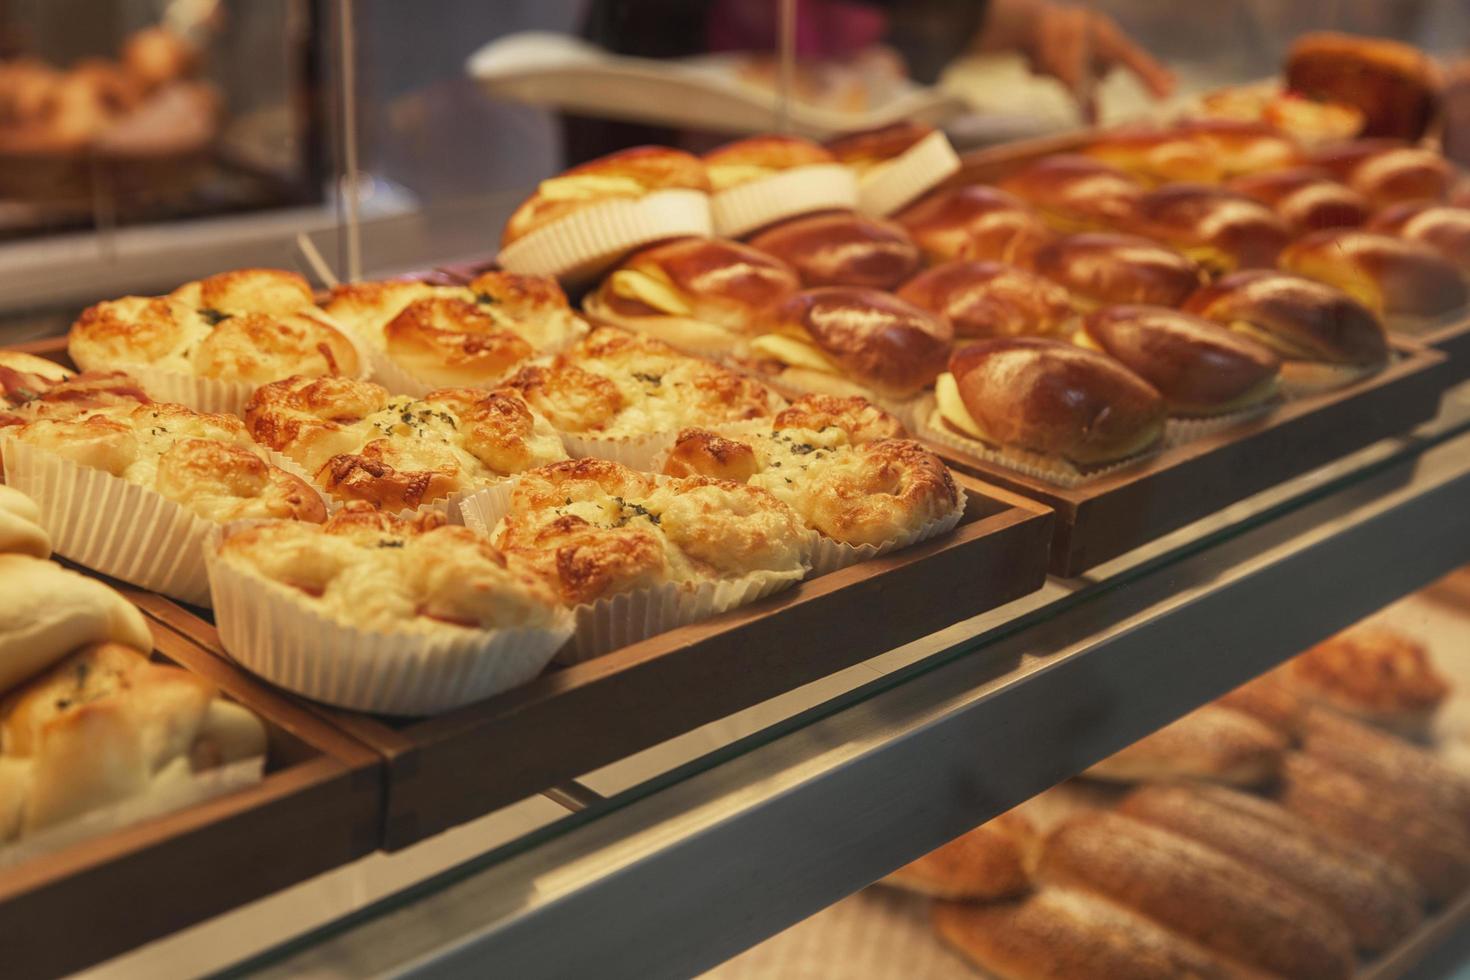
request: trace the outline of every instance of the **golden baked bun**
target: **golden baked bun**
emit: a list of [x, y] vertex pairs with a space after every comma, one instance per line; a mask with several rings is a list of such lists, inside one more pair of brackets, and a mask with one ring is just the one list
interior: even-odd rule
[[1136, 199], [1126, 225], [1133, 232], [1171, 245], [1211, 273], [1218, 274], [1245, 268], [1271, 268], [1290, 237], [1285, 225], [1272, 210], [1250, 198], [1218, 187], [1178, 182], [1150, 191]]
[[1299, 731], [1301, 716], [1306, 707], [1279, 667], [1263, 674], [1221, 696], [1213, 704], [1250, 716], [1293, 740]]
[[514, 566], [524, 568], [547, 583], [567, 606], [590, 603], [619, 593], [667, 583], [693, 587], [701, 583], [755, 575], [793, 581], [805, 574], [813, 536], [795, 513], [764, 490], [744, 484], [700, 478], [682, 479], [639, 473], [611, 461], [587, 458], [562, 462], [527, 472], [516, 482], [507, 512], [492, 536]]
[[21, 554], [43, 559], [51, 555], [51, 542], [49, 534], [42, 525], [42, 513], [34, 500], [14, 488], [0, 484], [0, 554]]
[[1062, 342], [1031, 338], [1009, 338], [983, 341], [959, 348], [950, 359], [949, 370], [935, 385], [942, 420], [955, 431], [993, 445], [1060, 457], [1082, 466], [1099, 465], [1123, 459], [1151, 448], [1161, 438], [1166, 411], [1163, 399], [1153, 387], [1110, 357]]
[[928, 261], [937, 262], [960, 258], [1026, 264], [1037, 249], [1052, 237], [1046, 222], [1019, 198], [993, 187], [971, 185], [934, 191], [898, 213], [894, 218], [910, 235]]
[[1281, 671], [1299, 697], [1408, 736], [1427, 736], [1435, 713], [1450, 692], [1450, 684], [1434, 666], [1424, 645], [1402, 633], [1377, 625], [1360, 625], [1327, 639], [1289, 661]]
[[1437, 112], [1440, 86], [1438, 72], [1429, 56], [1415, 47], [1395, 41], [1325, 31], [1302, 34], [1294, 41], [1287, 55], [1284, 74], [1286, 88], [1312, 100], [1349, 104], [1364, 113], [1363, 135], [1417, 139], [1424, 134]]
[[483, 536], [463, 526], [448, 526], [442, 514], [430, 512], [405, 520], [360, 503], [350, 503], [320, 527], [284, 522], [265, 523], [233, 532], [220, 543], [218, 559], [292, 591], [297, 599], [327, 618], [369, 630], [453, 633], [467, 630], [550, 627], [556, 619], [556, 599], [541, 580], [514, 566]]
[[69, 376], [38, 389], [33, 376], [21, 375], [17, 388], [7, 390], [7, 398], [15, 398], [11, 407], [0, 406], [0, 427], [15, 425], [42, 418], [72, 418], [90, 413], [98, 409], [122, 405], [133, 406], [152, 403], [151, 399], [130, 375], [116, 371], [91, 371]]
[[1302, 980], [1352, 977], [1356, 967], [1352, 939], [1345, 925], [1336, 916], [1283, 881], [1185, 837], [1111, 812], [1098, 812], [1068, 819], [1047, 836], [1037, 873], [1046, 884], [1078, 889], [1126, 906], [1248, 968], [1271, 975]]
[[642, 333], [690, 352], [730, 353], [757, 328], [762, 311], [802, 288], [796, 273], [782, 261], [745, 244], [722, 239], [684, 238], [656, 245], [630, 256], [583, 300], [583, 310], [597, 322]]
[[1357, 948], [1370, 953], [1385, 950], [1409, 935], [1422, 921], [1422, 893], [1405, 870], [1316, 829], [1271, 801], [1219, 786], [1158, 784], [1135, 789], [1118, 805], [1118, 813], [1190, 839], [1282, 881], [1339, 917], [1352, 933]]
[[276, 269], [250, 268], [225, 272], [181, 285], [169, 294], [169, 298], [192, 309], [230, 316], [250, 313], [276, 315], [310, 310], [314, 304], [314, 298], [308, 282], [297, 273]]
[[1200, 289], [1186, 301], [1185, 310], [1235, 330], [1273, 350], [1284, 361], [1283, 376], [1310, 370], [1313, 364], [1371, 367], [1387, 362], [1388, 344], [1382, 325], [1370, 310], [1333, 286], [1292, 275], [1255, 270], [1232, 274]]
[[10, 431], [10, 437], [156, 492], [207, 520], [221, 522], [244, 519], [277, 517], [319, 522], [325, 518], [325, 509], [317, 493], [301, 479], [267, 462], [241, 421], [232, 416], [197, 413], [181, 405], [161, 403], [131, 405], [126, 402], [82, 416], [37, 419]]
[[1278, 791], [1279, 801], [1288, 810], [1320, 830], [1346, 840], [1359, 849], [1406, 869], [1431, 901], [1442, 904], [1458, 896], [1470, 883], [1470, 840], [1460, 819], [1437, 809], [1425, 807], [1423, 797], [1409, 798], [1376, 781], [1369, 781], [1312, 753], [1290, 752], [1284, 760]]
[[198, 69], [198, 50], [177, 34], [163, 26], [153, 26], [133, 32], [124, 40], [120, 58], [123, 68], [142, 83], [145, 89], [151, 90], [172, 81], [190, 76]]
[[954, 335], [948, 321], [887, 293], [858, 288], [830, 287], [799, 292], [766, 311], [764, 332], [748, 345], [759, 369], [773, 376], [833, 394], [860, 394], [871, 392], [894, 399], [911, 398], [932, 383], [944, 367]]
[[1157, 730], [1086, 770], [1087, 777], [1126, 783], [1173, 780], [1199, 780], [1239, 786], [1255, 786], [1269, 782], [1278, 771], [1289, 742], [1283, 735], [1253, 718], [1217, 705], [1205, 705]]
[[680, 352], [663, 342], [604, 326], [548, 362], [528, 365], [506, 381], [561, 432], [604, 438], [637, 437], [675, 431], [689, 425], [712, 425], [770, 417], [780, 406], [779, 396], [753, 378]]
[[828, 149], [810, 140], [797, 136], [765, 134], [727, 143], [704, 154], [703, 158], [711, 190], [717, 192], [771, 176], [797, 167], [833, 163], [836, 158]]
[[1153, 184], [1184, 182], [1216, 183], [1226, 176], [1222, 161], [1218, 159], [1212, 147], [1175, 129], [1157, 129], [1149, 127], [1129, 127], [1101, 134], [1081, 149], [1084, 154]]
[[1456, 267], [1464, 277], [1470, 278], [1470, 208], [1441, 205], [1421, 202], [1397, 205], [1380, 212], [1368, 225], [1368, 230], [1393, 235], [1428, 245]]
[[937, 131], [932, 126], [905, 120], [874, 129], [845, 134], [827, 141], [826, 149], [835, 159], [862, 174], [891, 161]]
[[1173, 414], [1212, 415], [1242, 410], [1275, 397], [1280, 363], [1273, 352], [1256, 341], [1203, 318], [1172, 309], [1143, 306], [1112, 306], [1097, 310], [1083, 319], [1078, 342], [1114, 357], [1161, 392]]
[[1175, 132], [1202, 146], [1219, 167], [1224, 178], [1283, 169], [1299, 164], [1304, 151], [1293, 137], [1264, 120], [1239, 120], [1201, 118], [1185, 120], [1176, 124]]
[[1067, 291], [1057, 284], [1025, 269], [990, 261], [955, 260], [937, 265], [918, 274], [897, 291], [898, 297], [949, 321], [957, 338], [980, 339], [993, 337], [1030, 336], [1064, 338], [1070, 335], [1077, 315]]
[[711, 188], [704, 162], [691, 154], [667, 147], [642, 146], [626, 149], [576, 166], [558, 176], [541, 181], [535, 193], [518, 207], [506, 223], [500, 245], [505, 247], [528, 233], [590, 206], [616, 199], [636, 199], [658, 190], [682, 189], [709, 192]]
[[388, 356], [425, 384], [436, 386], [467, 386], [493, 384], [536, 355], [536, 349], [519, 334], [500, 325], [500, 321], [477, 304], [453, 297], [415, 300], [384, 327], [385, 348]]
[[902, 439], [908, 434], [897, 418], [860, 396], [839, 396], [824, 394], [808, 394], [797, 399], [777, 413], [772, 422], [772, 430], [803, 429], [819, 431], [834, 427], [845, 433], [852, 444], [858, 445], [885, 439]]
[[39, 396], [43, 392], [57, 383], [73, 376], [74, 372], [55, 362], [24, 352], [12, 350], [0, 350], [0, 412], [17, 408]]
[[345, 378], [294, 378], [259, 387], [246, 406], [245, 422], [256, 441], [292, 459], [326, 492], [338, 500], [363, 500], [391, 511], [415, 508], [451, 495], [496, 483], [510, 475], [567, 457], [559, 437], [549, 422], [512, 389], [447, 388], [430, 391], [423, 399], [392, 395], [375, 383]]
[[892, 289], [914, 274], [920, 266], [919, 250], [902, 227], [892, 222], [851, 212], [839, 211], [795, 218], [767, 228], [750, 238], [750, 245], [791, 266], [806, 287], [851, 286], [878, 289]]
[[1134, 304], [1177, 306], [1204, 281], [1204, 273], [1194, 262], [1173, 248], [1139, 236], [1107, 233], [1082, 233], [1058, 239], [1040, 248], [1034, 258], [1034, 270], [1061, 285], [1083, 306]]
[[1280, 256], [1281, 269], [1334, 285], [1374, 310], [1389, 315], [1439, 316], [1464, 308], [1470, 293], [1457, 268], [1427, 244], [1364, 231], [1352, 230], [1331, 230], [1309, 234], [1291, 244]]
[[932, 925], [943, 942], [989, 977], [1011, 980], [1167, 980], [1184, 977], [1194, 980], [1228, 980], [1241, 977], [1241, 970], [1233, 964], [1132, 910], [1082, 891], [1049, 886], [1017, 900], [979, 903], [951, 901], [936, 901], [931, 908]]
[[1137, 178], [1100, 160], [1081, 154], [1056, 154], [1041, 158], [1001, 181], [998, 187], [1031, 205], [1052, 227], [1064, 232], [1095, 230], [1111, 227], [1129, 216], [1134, 200], [1144, 192], [1144, 186]]
[[1435, 151], [1391, 139], [1364, 139], [1326, 146], [1314, 151], [1310, 158], [1312, 165], [1325, 170], [1360, 193], [1376, 208], [1412, 201], [1439, 201], [1446, 196], [1456, 176], [1453, 166]]
[[991, 900], [1022, 895], [1030, 889], [1030, 877], [1027, 869], [1031, 853], [1039, 842], [1038, 832], [1030, 820], [1018, 811], [1010, 811], [958, 837], [886, 876], [881, 883], [919, 894], [941, 899]]
[[1258, 201], [1272, 208], [1293, 234], [1298, 235], [1327, 228], [1356, 227], [1363, 225], [1372, 214], [1371, 206], [1365, 197], [1351, 188], [1334, 180], [1329, 172], [1320, 168], [1303, 166], [1268, 172], [1245, 175], [1233, 179], [1226, 185], [1230, 190]]

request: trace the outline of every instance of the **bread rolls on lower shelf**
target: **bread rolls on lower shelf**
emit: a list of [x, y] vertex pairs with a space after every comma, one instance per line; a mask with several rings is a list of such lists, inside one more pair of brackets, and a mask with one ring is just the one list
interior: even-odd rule
[[1039, 841], [1036, 828], [1023, 814], [1012, 810], [932, 851], [881, 879], [884, 884], [941, 899], [985, 900], [1007, 898], [1022, 894], [1030, 888], [1029, 866]]
[[1430, 661], [1427, 649], [1406, 635], [1377, 625], [1360, 625], [1328, 638], [1287, 662], [1277, 672], [1302, 700], [1334, 709], [1408, 737], [1427, 737], [1436, 711], [1450, 693], [1449, 683]]
[[1316, 830], [1279, 806], [1258, 797], [1216, 786], [1152, 785], [1133, 791], [1117, 808], [1124, 815], [1194, 840], [1286, 883], [1335, 914], [1349, 927], [1358, 948], [1368, 952], [1384, 950], [1405, 937], [1422, 921], [1422, 895], [1410, 876], [1397, 866]]
[[1187, 183], [1176, 183], [1160, 187], [1137, 198], [1124, 227], [1139, 234], [1173, 246], [1208, 271], [1219, 274], [1244, 268], [1271, 268], [1291, 237], [1284, 223], [1270, 208], [1251, 198], [1219, 187]]
[[1301, 713], [1304, 709], [1302, 701], [1278, 669], [1257, 677], [1215, 700], [1214, 704], [1252, 717], [1288, 737], [1294, 737], [1299, 729]]
[[1384, 210], [1369, 223], [1368, 229], [1423, 243], [1434, 249], [1465, 276], [1470, 278], [1470, 206], [1452, 206], [1421, 202], [1398, 205]]
[[932, 923], [941, 940], [987, 975], [1002, 980], [1114, 980], [1223, 980], [1244, 977], [1245, 972], [1213, 953], [1127, 909], [1080, 891], [1062, 888], [1046, 888], [1018, 900], [980, 904], [941, 901], [932, 906]]
[[1432, 901], [1442, 903], [1457, 897], [1470, 882], [1470, 839], [1460, 822], [1437, 811], [1428, 811], [1378, 785], [1309, 753], [1290, 752], [1283, 762], [1278, 801], [1288, 810], [1319, 829], [1348, 840], [1352, 844], [1406, 869]]
[[1346, 927], [1335, 915], [1279, 880], [1190, 839], [1108, 811], [1069, 819], [1053, 831], [1044, 843], [1037, 875], [1046, 884], [1077, 889], [1127, 906], [1167, 928], [1249, 968], [1295, 980], [1327, 980], [1352, 976], [1356, 966], [1353, 941]]
[[1372, 215], [1371, 205], [1363, 195], [1334, 179], [1329, 171], [1320, 168], [1305, 166], [1242, 176], [1228, 183], [1227, 188], [1270, 206], [1294, 234], [1300, 234], [1330, 228], [1362, 226]]
[[1239, 786], [1260, 786], [1275, 777], [1289, 743], [1286, 736], [1249, 716], [1217, 705], [1205, 705], [1139, 740], [1085, 771], [1090, 778], [1124, 783], [1181, 779], [1210, 781]]
[[960, 258], [1005, 262], [1024, 265], [1040, 246], [1050, 239], [1052, 233], [1040, 216], [1018, 198], [992, 187], [969, 185], [952, 189], [935, 191], [897, 214], [894, 219], [905, 228], [931, 263]]
[[972, 339], [995, 337], [1036, 336], [1066, 339], [1075, 321], [1077, 313], [1065, 288], [1028, 270], [998, 262], [961, 260], [939, 264], [917, 275], [897, 291], [898, 297], [949, 320], [957, 338]]
[[1058, 239], [1040, 248], [1035, 254], [1032, 265], [1037, 272], [1066, 288], [1081, 305], [1143, 304], [1177, 307], [1205, 281], [1204, 273], [1194, 262], [1173, 248], [1139, 236], [1108, 233], [1083, 233]]

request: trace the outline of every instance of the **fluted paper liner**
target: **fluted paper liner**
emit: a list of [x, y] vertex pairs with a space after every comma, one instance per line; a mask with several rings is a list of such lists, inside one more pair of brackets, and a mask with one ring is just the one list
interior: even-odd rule
[[770, 224], [801, 215], [826, 210], [849, 210], [858, 207], [859, 191], [857, 177], [850, 168], [839, 162], [796, 167], [768, 177], [759, 178], [715, 193], [710, 198], [710, 208], [715, 234], [728, 238], [737, 238]]
[[708, 195], [701, 191], [682, 189], [654, 191], [640, 198], [609, 200], [584, 208], [528, 233], [502, 249], [497, 260], [501, 267], [513, 273], [584, 279], [607, 267], [629, 251], [657, 241], [680, 236], [710, 236], [712, 232]]
[[1166, 419], [1163, 446], [1170, 448], [1227, 430], [1233, 426], [1268, 414], [1282, 405], [1283, 399], [1278, 395], [1262, 402], [1236, 411], [1210, 416], [1172, 416]]
[[208, 605], [209, 593], [203, 553], [204, 541], [216, 525], [152, 490], [13, 438], [5, 438], [0, 444], [7, 484], [31, 497], [42, 510], [42, 524], [52, 537], [54, 553], [105, 575], [196, 605]]
[[939, 184], [959, 170], [962, 162], [943, 132], [936, 130], [896, 157], [859, 178], [860, 210], [872, 215], [886, 217]]
[[1082, 468], [1062, 458], [1013, 448], [998, 448], [981, 441], [954, 432], [946, 426], [931, 396], [926, 396], [927, 406], [920, 410], [921, 419], [916, 431], [920, 437], [981, 460], [999, 465], [1048, 482], [1065, 489], [1075, 488], [1153, 455], [1163, 446], [1162, 440], [1150, 449], [1102, 466]]
[[273, 684], [316, 701], [348, 709], [388, 715], [419, 716], [444, 712], [526, 683], [540, 673], [572, 633], [571, 616], [560, 614], [550, 628], [465, 629], [380, 631], [364, 629], [329, 618], [288, 587], [260, 577], [218, 557], [224, 537], [256, 522], [238, 522], [214, 530], [205, 546], [216, 623], [223, 647], [237, 663]]
[[1319, 372], [1319, 380], [1310, 381], [1299, 378], [1289, 378], [1284, 371], [1280, 381], [1280, 391], [1284, 398], [1301, 398], [1336, 390], [1357, 382], [1382, 370], [1387, 367], [1388, 361], [1383, 364], [1367, 366], [1351, 365], [1312, 364], [1313, 370]]
[[[569, 664], [582, 662], [661, 633], [724, 613], [791, 587], [808, 574], [806, 566], [790, 572], [758, 571], [736, 578], [685, 585], [673, 582], [626, 592], [571, 608], [576, 623], [573, 641], [556, 656], [558, 663]], [[493, 488], [468, 498], [462, 506], [466, 526], [489, 536], [509, 509], [514, 482], [505, 486]]]

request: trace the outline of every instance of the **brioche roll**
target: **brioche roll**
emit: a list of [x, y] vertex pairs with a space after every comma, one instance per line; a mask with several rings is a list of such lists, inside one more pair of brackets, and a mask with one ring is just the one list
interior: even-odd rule
[[825, 144], [827, 151], [839, 161], [851, 167], [860, 174], [865, 174], [890, 162], [936, 132], [932, 126], [906, 120], [878, 128], [846, 134], [830, 140]]
[[1199, 980], [1244, 979], [1245, 972], [1189, 940], [1124, 907], [1075, 889], [1049, 887], [1017, 900], [976, 904], [941, 900], [932, 907], [932, 922], [940, 939], [990, 977], [1005, 980], [1172, 980], [1183, 977]]
[[1428, 245], [1456, 267], [1464, 277], [1470, 278], [1470, 207], [1454, 207], [1420, 202], [1397, 205], [1380, 212], [1368, 225], [1368, 230], [1389, 234]]
[[1083, 153], [1153, 184], [1182, 181], [1189, 182], [1215, 183], [1222, 179], [1226, 172], [1211, 146], [1177, 130], [1161, 130], [1144, 127], [1131, 127], [1100, 135], [1083, 149]]
[[1159, 188], [1140, 196], [1135, 202], [1127, 223], [1130, 230], [1173, 246], [1207, 270], [1217, 274], [1244, 268], [1271, 268], [1290, 237], [1284, 224], [1269, 208], [1247, 197], [1221, 188], [1196, 184], [1178, 183]]
[[902, 227], [890, 222], [850, 212], [831, 212], [783, 222], [757, 234], [749, 241], [752, 246], [789, 265], [807, 287], [848, 286], [876, 289], [891, 289], [912, 276], [920, 266], [919, 251]]
[[310, 285], [297, 273], [278, 269], [249, 268], [229, 271], [186, 283], [175, 289], [168, 297], [174, 301], [197, 310], [208, 310], [231, 316], [253, 313], [274, 316], [300, 312], [312, 308], [314, 300]]
[[1334, 180], [1329, 172], [1320, 168], [1304, 166], [1282, 170], [1246, 175], [1234, 179], [1228, 183], [1228, 189], [1270, 206], [1295, 235], [1328, 228], [1357, 227], [1367, 222], [1372, 212], [1370, 204], [1364, 196], [1351, 188]]
[[1030, 889], [1030, 881], [1027, 868], [1031, 853], [1039, 842], [1034, 824], [1021, 813], [1012, 810], [974, 829], [886, 876], [882, 883], [919, 894], [944, 899], [989, 900], [1021, 895]]
[[1349, 104], [1363, 112], [1363, 135], [1417, 139], [1425, 133], [1438, 108], [1439, 75], [1429, 57], [1415, 47], [1395, 41], [1330, 32], [1313, 32], [1298, 36], [1288, 53], [1285, 68], [1285, 87], [1311, 100]]
[[1000, 182], [999, 187], [1030, 205], [1053, 227], [1063, 233], [1108, 228], [1127, 218], [1134, 202], [1145, 190], [1141, 182], [1126, 172], [1092, 157], [1079, 154], [1057, 154], [1040, 159]]
[[836, 159], [829, 150], [809, 140], [794, 136], [768, 134], [746, 138], [725, 144], [704, 154], [703, 158], [711, 190], [716, 193], [800, 167], [833, 163]]
[[1037, 874], [1047, 884], [1078, 889], [1129, 907], [1180, 934], [1246, 966], [1280, 977], [1310, 980], [1351, 977], [1356, 966], [1351, 935], [1337, 917], [1284, 882], [1185, 837], [1108, 811], [1071, 818], [1047, 836]]
[[978, 342], [957, 350], [950, 359], [948, 372], [937, 381], [936, 394], [942, 419], [957, 432], [996, 445], [1059, 457], [1083, 466], [1100, 465], [1141, 453], [1154, 445], [1162, 435], [1165, 412], [1164, 400], [1152, 386], [1107, 356], [1061, 342], [1030, 338], [1006, 338]]
[[1217, 699], [1214, 704], [1249, 716], [1293, 740], [1298, 732], [1304, 705], [1287, 678], [1278, 669], [1267, 672], [1236, 688]]
[[1377, 625], [1361, 625], [1328, 638], [1291, 660], [1280, 671], [1298, 697], [1410, 737], [1425, 737], [1429, 732], [1434, 714], [1450, 692], [1449, 682], [1434, 666], [1425, 647], [1404, 634]]
[[1371, 232], [1352, 230], [1331, 230], [1309, 234], [1291, 244], [1280, 256], [1281, 269], [1334, 285], [1374, 310], [1389, 315], [1440, 316], [1463, 308], [1470, 294], [1458, 270], [1429, 245]]
[[[764, 320], [765, 333], [750, 343], [752, 357], [779, 375], [800, 378], [803, 386], [853, 385], [897, 400], [912, 397], [933, 383], [945, 365], [954, 336], [948, 321], [894, 296], [873, 290], [829, 286], [797, 293], [768, 310]], [[844, 389], [825, 393], [848, 394]]]
[[1126, 816], [1188, 838], [1284, 882], [1339, 917], [1348, 927], [1358, 948], [1370, 953], [1385, 950], [1405, 937], [1422, 922], [1422, 894], [1406, 871], [1376, 856], [1362, 853], [1345, 842], [1315, 829], [1273, 802], [1223, 787], [1196, 785], [1149, 785], [1133, 791], [1119, 804], [1118, 811]]
[[1202, 780], [1242, 786], [1263, 785], [1275, 776], [1290, 741], [1280, 733], [1249, 716], [1215, 705], [1205, 705], [1130, 745], [1085, 771], [1086, 776], [1107, 781], [1132, 783], [1156, 780]]
[[972, 185], [931, 193], [899, 213], [895, 220], [905, 228], [931, 263], [962, 258], [1023, 264], [1051, 235], [1046, 223], [1020, 199], [995, 188]]
[[939, 264], [917, 275], [898, 290], [897, 296], [949, 321], [958, 339], [1022, 336], [1067, 337], [1077, 316], [1066, 290], [1057, 284], [1023, 269], [995, 262], [959, 260]]
[[1277, 170], [1295, 165], [1302, 159], [1303, 151], [1295, 139], [1263, 120], [1233, 120], [1216, 118], [1186, 120], [1176, 125], [1177, 133], [1204, 147], [1226, 178]]
[[1410, 201], [1438, 201], [1445, 197], [1455, 178], [1454, 168], [1443, 157], [1431, 150], [1391, 139], [1366, 139], [1331, 145], [1318, 149], [1309, 157], [1312, 164], [1325, 170], [1360, 193], [1375, 207], [1379, 208]]
[[1274, 397], [1280, 362], [1274, 353], [1259, 343], [1203, 318], [1171, 309], [1142, 306], [1112, 306], [1097, 311], [1084, 318], [1079, 342], [1111, 355], [1148, 382], [1163, 395], [1172, 413], [1188, 415], [1212, 415], [1242, 410]]
[[1205, 280], [1202, 271], [1194, 262], [1175, 249], [1138, 236], [1107, 233], [1085, 233], [1060, 238], [1040, 248], [1034, 257], [1034, 268], [1040, 274], [1063, 286], [1083, 305], [1140, 304], [1177, 307]]

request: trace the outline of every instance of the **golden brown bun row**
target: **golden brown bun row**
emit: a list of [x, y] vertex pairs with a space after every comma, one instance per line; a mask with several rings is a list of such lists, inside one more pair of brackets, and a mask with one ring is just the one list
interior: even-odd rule
[[785, 221], [755, 234], [749, 241], [753, 247], [775, 257], [793, 268], [807, 287], [850, 286], [885, 290], [894, 288], [912, 276], [920, 267], [919, 250], [902, 227], [895, 223], [851, 212], [829, 212]]
[[1143, 194], [1133, 202], [1126, 225], [1131, 231], [1177, 248], [1207, 270], [1218, 273], [1247, 268], [1271, 268], [1291, 237], [1285, 225], [1270, 208], [1246, 196], [1219, 187], [1188, 183], [1173, 183]]
[[1144, 192], [1144, 185], [1133, 176], [1100, 160], [1081, 154], [1055, 154], [1038, 160], [1000, 182], [999, 188], [1027, 203], [1056, 229], [1070, 232], [1099, 229], [1115, 225], [1128, 219], [1136, 201]]
[[1065, 287], [1079, 301], [1093, 305], [1136, 304], [1177, 307], [1205, 281], [1204, 274], [1194, 262], [1173, 248], [1139, 236], [1110, 233], [1082, 233], [1053, 240], [1037, 250], [1033, 262], [1035, 271]]
[[1046, 883], [1076, 889], [1123, 904], [1167, 928], [1245, 966], [1295, 980], [1326, 980], [1351, 977], [1356, 967], [1352, 937], [1338, 918], [1288, 885], [1197, 842], [1113, 812], [1098, 812], [1068, 819], [1048, 836], [1039, 862], [1038, 877]]
[[1463, 276], [1470, 277], [1470, 208], [1449, 206], [1436, 203], [1411, 202], [1384, 209], [1368, 225], [1368, 230], [1389, 234], [1429, 246], [1457, 268]]
[[957, 338], [975, 338], [1029, 336], [1069, 337], [1077, 313], [1067, 292], [1058, 284], [1019, 267], [991, 261], [954, 260], [937, 265], [918, 274], [897, 290], [898, 297], [949, 320]]
[[1335, 180], [1330, 172], [1319, 167], [1303, 166], [1237, 177], [1228, 184], [1229, 189], [1258, 201], [1274, 209], [1281, 220], [1297, 235], [1328, 228], [1361, 226], [1371, 217], [1373, 208], [1362, 194]]
[[1370, 953], [1385, 949], [1408, 935], [1422, 920], [1422, 895], [1410, 876], [1400, 868], [1311, 827], [1276, 804], [1259, 797], [1215, 786], [1160, 785], [1139, 788], [1122, 801], [1118, 809], [1125, 815], [1198, 842], [1267, 875], [1278, 878], [1338, 916], [1348, 926], [1358, 947]]
[[1279, 732], [1249, 716], [1211, 703], [1183, 716], [1135, 742], [1085, 771], [1089, 777], [1108, 781], [1134, 783], [1162, 780], [1202, 780], [1241, 786], [1258, 786], [1275, 778], [1290, 741]]
[[1364, 112], [1364, 135], [1416, 139], [1423, 135], [1437, 112], [1440, 82], [1434, 65], [1425, 54], [1412, 46], [1393, 41], [1329, 32], [1315, 32], [1299, 36], [1288, 53], [1285, 68], [1285, 85], [1289, 90], [1318, 101], [1345, 103]]
[[1312, 233], [1295, 241], [1282, 252], [1279, 265], [1284, 270], [1331, 284], [1374, 310], [1391, 315], [1437, 316], [1459, 310], [1467, 304], [1467, 286], [1458, 269], [1427, 244], [1365, 231], [1337, 229]]
[[1018, 198], [996, 188], [977, 185], [970, 185], [931, 193], [898, 214], [895, 220], [903, 226], [931, 263], [960, 258], [996, 261], [1024, 265], [1040, 246], [1052, 237], [1052, 233], [1040, 216]]
[[1251, 337], [1269, 347], [1283, 359], [1351, 365], [1376, 365], [1386, 360], [1388, 349], [1384, 329], [1372, 312], [1339, 289], [1306, 278], [1261, 270], [1250, 270], [1229, 275], [1198, 290], [1184, 305], [1184, 310], [1237, 330], [1247, 330]]
[[1035, 827], [1023, 814], [1012, 810], [934, 850], [885, 877], [883, 883], [920, 894], [943, 899], [993, 900], [1022, 894], [1030, 888], [1029, 866], [1040, 841]]
[[1456, 178], [1454, 168], [1445, 158], [1435, 151], [1397, 140], [1385, 139], [1364, 139], [1329, 145], [1314, 151], [1309, 158], [1311, 165], [1324, 170], [1362, 195], [1377, 209], [1405, 202], [1443, 200]]

